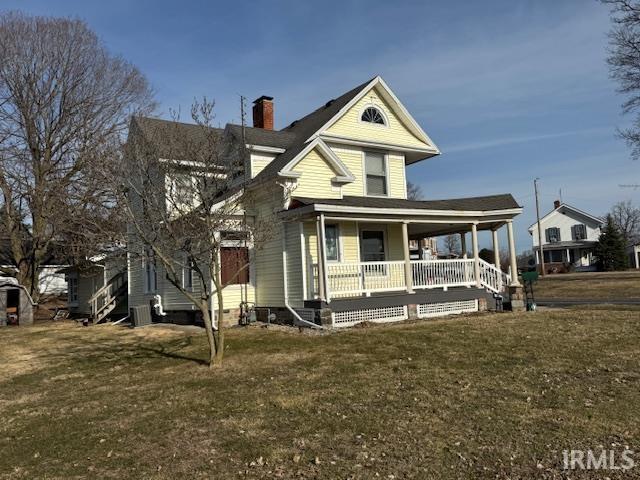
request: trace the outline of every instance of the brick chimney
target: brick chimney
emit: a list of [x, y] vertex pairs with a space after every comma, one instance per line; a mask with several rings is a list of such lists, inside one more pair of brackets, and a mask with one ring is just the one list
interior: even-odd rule
[[253, 110], [253, 126], [256, 128], [260, 128], [268, 130], [273, 130], [274, 126], [273, 97], [265, 96], [264, 95], [254, 101]]
[[554, 203], [554, 209], [555, 209], [559, 208], [561, 204], [560, 200], [555, 200]]

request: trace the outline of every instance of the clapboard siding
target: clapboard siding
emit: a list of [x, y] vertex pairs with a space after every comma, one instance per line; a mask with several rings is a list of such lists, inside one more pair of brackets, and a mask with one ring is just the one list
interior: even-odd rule
[[251, 153], [251, 178], [252, 178], [259, 174], [276, 156], [275, 154], [263, 153]]
[[341, 198], [341, 193], [339, 185], [334, 186], [331, 181], [337, 174], [326, 160], [314, 149], [295, 165], [293, 171], [302, 175], [297, 179], [297, 185], [293, 194], [300, 197], [329, 198]]
[[[283, 306], [284, 300], [282, 240], [283, 229], [282, 224], [279, 220], [273, 219], [274, 226], [262, 243], [255, 256], [255, 293], [256, 303], [260, 306]], [[281, 208], [282, 190], [278, 187], [270, 189], [263, 189], [254, 200], [254, 209], [251, 213], [263, 222], [269, 221], [273, 216], [274, 211]]]
[[287, 264], [287, 287], [289, 304], [294, 307], [304, 307], [302, 272], [302, 251], [300, 233], [300, 223], [289, 223], [284, 225]]
[[[407, 128], [393, 112], [389, 105], [378, 94], [376, 89], [372, 89], [337, 121], [328, 129], [327, 133], [358, 140], [384, 142], [399, 145], [423, 148], [431, 147], [410, 132]], [[389, 124], [385, 126], [360, 121], [361, 112], [367, 107], [372, 105], [383, 111]]]

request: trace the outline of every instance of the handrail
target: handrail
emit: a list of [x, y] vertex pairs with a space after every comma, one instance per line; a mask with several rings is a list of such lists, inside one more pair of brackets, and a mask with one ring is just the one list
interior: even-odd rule
[[113, 275], [109, 281], [94, 293], [88, 301], [89, 305], [90, 305], [91, 315], [94, 320], [100, 320], [100, 314], [104, 312], [113, 302], [126, 284], [126, 269]]

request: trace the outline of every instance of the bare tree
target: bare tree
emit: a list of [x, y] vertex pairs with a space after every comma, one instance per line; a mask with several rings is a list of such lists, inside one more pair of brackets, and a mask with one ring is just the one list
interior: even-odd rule
[[[209, 367], [221, 364], [224, 352], [224, 288], [243, 277], [246, 285], [249, 265], [248, 247], [257, 252], [271, 236], [275, 225], [273, 212], [263, 209], [267, 202], [259, 201], [254, 193], [246, 188], [248, 181], [244, 176], [246, 155], [244, 142], [233, 141], [219, 129], [213, 127], [215, 103], [205, 100], [194, 103], [191, 113], [193, 124], [179, 124], [176, 117], [172, 122], [140, 118], [132, 120], [124, 166], [112, 170], [110, 183], [116, 187], [121, 186], [119, 196], [129, 228], [128, 250], [132, 275], [138, 270], [162, 277], [195, 306], [202, 318], [210, 348]], [[222, 267], [225, 259], [231, 258], [231, 274]], [[228, 248], [235, 249], [237, 254], [229, 253]]]
[[450, 234], [445, 236], [443, 240], [443, 244], [444, 248], [449, 255], [460, 255], [461, 252], [460, 239], [458, 234]]
[[622, 234], [627, 246], [636, 244], [640, 242], [640, 208], [634, 207], [631, 200], [617, 202], [612, 208], [610, 214], [614, 223]]
[[18, 280], [29, 289], [34, 298], [38, 297], [38, 271], [51, 249], [67, 235], [75, 236], [85, 223], [109, 217], [108, 211], [114, 204], [99, 173], [101, 165], [117, 161], [128, 118], [133, 113], [150, 111], [154, 106], [150, 89], [144, 76], [132, 65], [121, 58], [110, 54], [84, 22], [73, 19], [31, 17], [18, 13], [8, 13], [0, 16], [0, 191], [1, 227], [5, 233]]
[[609, 33], [609, 56], [607, 60], [612, 78], [618, 83], [618, 91], [627, 97], [622, 106], [623, 113], [628, 114], [635, 113], [632, 126], [627, 129], [619, 130], [620, 135], [632, 149], [632, 157], [636, 159], [640, 158], [640, 117], [637, 113], [640, 106], [640, 47], [640, 2], [633, 0], [602, 0], [603, 4], [610, 5], [613, 27]]
[[424, 197], [422, 189], [420, 186], [409, 181], [407, 181], [407, 198], [410, 200], [423, 200]]

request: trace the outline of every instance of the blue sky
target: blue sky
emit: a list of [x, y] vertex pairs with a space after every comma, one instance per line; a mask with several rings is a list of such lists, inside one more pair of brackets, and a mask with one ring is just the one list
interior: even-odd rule
[[[485, 2], [293, 1], [272, 2], [148, 1], [3, 0], [0, 7], [47, 15], [77, 16], [87, 21], [111, 50], [136, 64], [151, 81], [165, 116], [172, 107], [187, 112], [193, 98], [205, 95], [216, 100], [219, 123], [239, 122], [239, 94], [253, 99], [265, 93], [275, 97], [276, 128], [280, 128], [378, 73], [383, 77], [443, 152], [440, 156], [408, 168], [410, 177], [430, 199], [511, 192], [526, 210], [516, 221], [518, 250], [530, 248], [529, 226], [534, 220], [533, 178], [540, 177], [542, 211], [548, 211], [561, 188], [563, 201], [595, 214], [603, 214], [617, 201], [629, 199], [640, 205], [640, 190], [619, 188], [619, 184], [640, 183], [640, 163], [631, 161], [626, 145], [615, 136], [615, 128], [630, 122], [619, 114], [622, 98], [616, 94], [605, 63], [609, 21], [607, 8], [596, 1], [489, 1]], [[480, 241], [486, 245], [490, 235], [484, 234]]]

